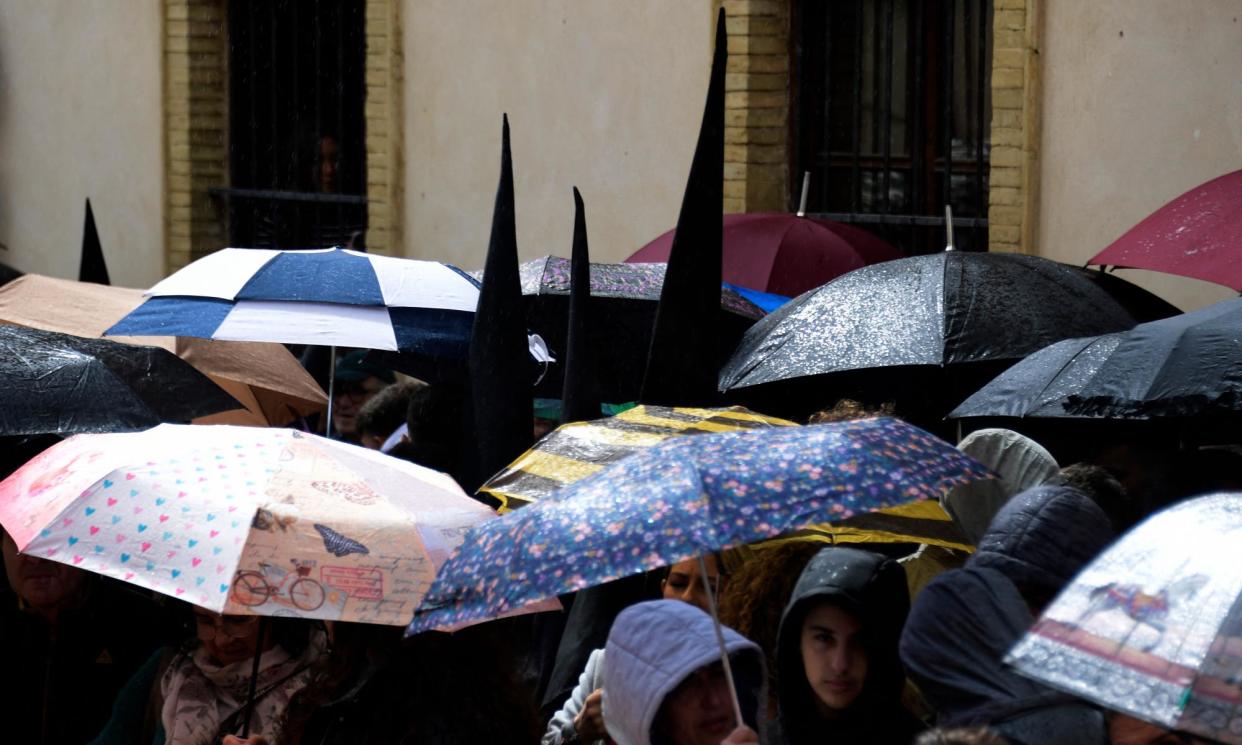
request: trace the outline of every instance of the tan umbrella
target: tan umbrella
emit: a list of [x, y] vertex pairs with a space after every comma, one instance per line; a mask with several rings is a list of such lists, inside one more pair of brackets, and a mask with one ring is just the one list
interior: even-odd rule
[[[159, 346], [175, 353], [207, 376], [245, 406], [244, 410], [229, 411], [198, 419], [195, 423], [222, 423], [258, 426], [281, 425], [326, 408], [327, 398], [322, 389], [282, 345], [266, 343], [207, 340], [187, 337], [108, 337], [114, 341]], [[87, 337], [97, 337], [140, 304], [144, 300], [142, 290], [100, 285], [28, 274], [0, 287], [0, 322]]]

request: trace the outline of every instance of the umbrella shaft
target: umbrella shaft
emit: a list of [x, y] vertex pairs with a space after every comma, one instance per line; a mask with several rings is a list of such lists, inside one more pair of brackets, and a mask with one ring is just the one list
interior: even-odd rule
[[714, 589], [710, 585], [706, 564], [704, 557], [701, 553], [698, 558], [701, 575], [701, 580], [707, 596], [718, 644], [720, 648], [722, 663], [731, 699], [735, 720], [735, 726], [740, 726], [745, 723], [741, 711], [730, 661], [718, 613]]

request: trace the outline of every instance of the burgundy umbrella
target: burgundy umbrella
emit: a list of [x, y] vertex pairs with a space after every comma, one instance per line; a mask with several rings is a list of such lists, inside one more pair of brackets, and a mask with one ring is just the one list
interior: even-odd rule
[[[899, 250], [869, 232], [842, 223], [782, 213], [725, 214], [723, 225], [723, 280], [731, 284], [792, 297], [819, 286], [847, 272], [863, 266], [905, 256]], [[670, 230], [641, 248], [625, 261], [632, 263], [667, 262], [675, 230]]]
[[1200, 279], [1242, 291], [1242, 169], [1216, 178], [1190, 190], [1151, 214], [1090, 260], [1091, 264], [1145, 269]]

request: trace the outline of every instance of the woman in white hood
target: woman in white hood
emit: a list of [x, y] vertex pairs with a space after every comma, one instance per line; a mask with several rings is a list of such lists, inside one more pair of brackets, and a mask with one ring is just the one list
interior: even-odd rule
[[727, 627], [722, 628], [744, 721], [736, 723], [711, 616], [696, 607], [679, 601], [661, 600], [635, 604], [618, 615], [609, 634], [605, 653], [608, 663], [604, 668], [602, 704], [608, 735], [619, 745], [738, 745], [757, 742], [762, 703], [766, 701], [764, 665], [760, 647]]

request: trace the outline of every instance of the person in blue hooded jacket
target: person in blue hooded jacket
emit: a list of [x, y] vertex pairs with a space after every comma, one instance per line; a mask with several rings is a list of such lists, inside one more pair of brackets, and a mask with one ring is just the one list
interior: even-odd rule
[[763, 656], [758, 646], [726, 626], [722, 629], [744, 722], [736, 722], [712, 617], [693, 605], [675, 600], [658, 600], [635, 604], [620, 613], [611, 628], [605, 650], [607, 661], [603, 674], [602, 705], [608, 736], [619, 745], [730, 745], [757, 744], [763, 704], [766, 700]]

